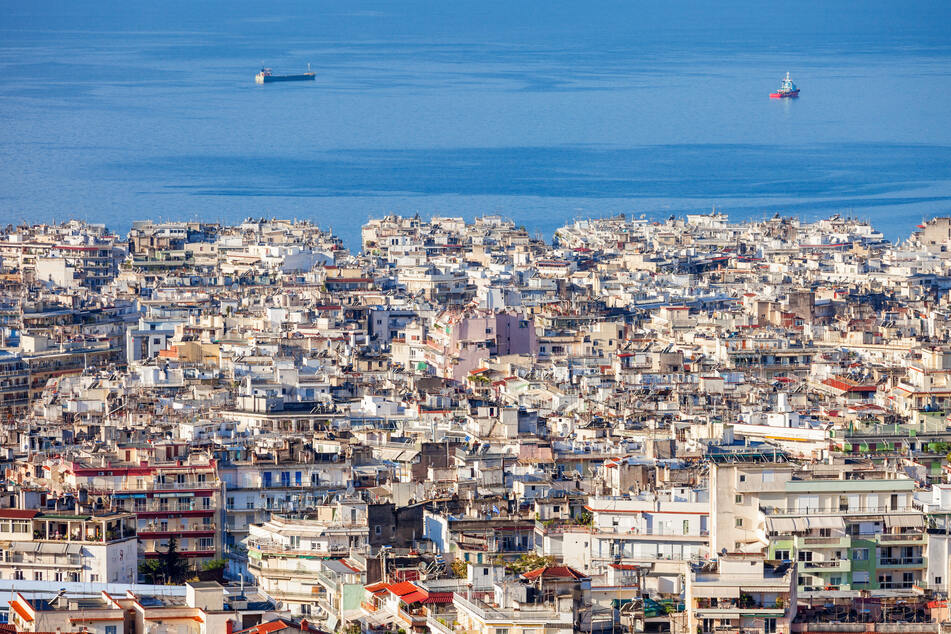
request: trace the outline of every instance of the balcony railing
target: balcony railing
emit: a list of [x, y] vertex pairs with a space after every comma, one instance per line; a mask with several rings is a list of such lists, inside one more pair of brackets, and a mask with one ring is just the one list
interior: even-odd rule
[[866, 505], [846, 509], [829, 507], [790, 507], [786, 508], [760, 505], [760, 510], [767, 515], [794, 515], [798, 516], [819, 515], [854, 515], [888, 513], [908, 513], [917, 511], [912, 504], [898, 507]]
[[758, 601], [745, 601], [727, 600], [714, 602], [708, 599], [698, 599], [696, 603], [696, 610], [702, 611], [721, 610], [731, 611], [754, 610], [784, 610], [784, 606], [776, 603], [765, 603]]
[[879, 560], [879, 566], [910, 565], [924, 565], [924, 557], [917, 556], [919, 557], [881, 557]]
[[837, 537], [805, 537], [801, 539], [804, 545], [831, 545], [835, 546], [842, 545], [844, 541], [849, 540], [848, 536], [841, 536]]
[[802, 567], [808, 570], [818, 568], [844, 568], [848, 563], [848, 559], [831, 559], [827, 561], [807, 561], [801, 562]]
[[409, 612], [400, 607], [398, 610], [398, 615], [404, 622], [413, 627], [426, 626], [427, 617], [425, 609], [421, 609], [414, 612], [416, 613]]
[[878, 542], [889, 542], [912, 541], [923, 541], [925, 537], [925, 533], [905, 533], [903, 534], [881, 534], [878, 538]]

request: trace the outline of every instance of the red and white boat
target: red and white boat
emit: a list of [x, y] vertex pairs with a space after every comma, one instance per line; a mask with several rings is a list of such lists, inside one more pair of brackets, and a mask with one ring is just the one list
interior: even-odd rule
[[770, 98], [797, 98], [799, 95], [799, 90], [791, 79], [788, 71], [785, 78], [782, 81], [780, 89], [776, 92], [770, 93]]

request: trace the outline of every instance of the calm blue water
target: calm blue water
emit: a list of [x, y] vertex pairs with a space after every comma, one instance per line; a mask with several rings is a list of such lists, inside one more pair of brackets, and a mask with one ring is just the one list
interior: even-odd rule
[[[716, 207], [738, 218], [786, 212], [809, 218], [841, 211], [871, 219], [892, 238], [906, 235], [925, 216], [951, 213], [951, 29], [951, 3], [835, 2], [764, 3], [650, 2], [459, 2], [47, 2], [3, 1], [0, 25], [0, 223], [80, 217], [124, 231], [136, 217], [235, 221], [250, 215], [309, 218], [340, 233], [356, 247], [361, 223], [385, 213], [474, 215], [500, 212], [545, 235], [572, 218], [622, 212], [660, 217]], [[256, 86], [252, 77], [263, 61], [278, 72], [300, 72], [311, 62], [317, 82]], [[803, 90], [798, 102], [767, 99], [787, 69]]]

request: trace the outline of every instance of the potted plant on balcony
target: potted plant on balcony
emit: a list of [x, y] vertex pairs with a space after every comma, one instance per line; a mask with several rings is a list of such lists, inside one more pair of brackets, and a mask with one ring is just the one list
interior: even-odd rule
[[749, 608], [753, 607], [753, 599], [751, 595], [747, 593], [741, 593], [739, 599], [738, 604], [740, 608]]

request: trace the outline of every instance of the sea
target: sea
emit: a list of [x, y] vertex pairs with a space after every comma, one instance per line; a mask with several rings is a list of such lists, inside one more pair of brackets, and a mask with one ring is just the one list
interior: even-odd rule
[[[808, 220], [837, 213], [870, 220], [892, 240], [905, 238], [924, 218], [951, 213], [951, 1], [680, 1], [390, 1], [382, 2], [219, 0], [2, 0], [0, 18], [0, 224], [83, 219], [125, 233], [135, 219], [236, 222], [248, 217], [301, 218], [331, 229], [357, 250], [362, 223], [385, 214], [475, 216], [501, 213], [546, 239], [565, 222], [620, 213], [657, 219], [715, 209], [738, 219], [794, 214]], [[253, 76], [265, 65], [278, 74], [303, 72], [310, 64], [317, 81], [256, 86]], [[797, 100], [769, 100], [787, 71], [803, 91]]]

